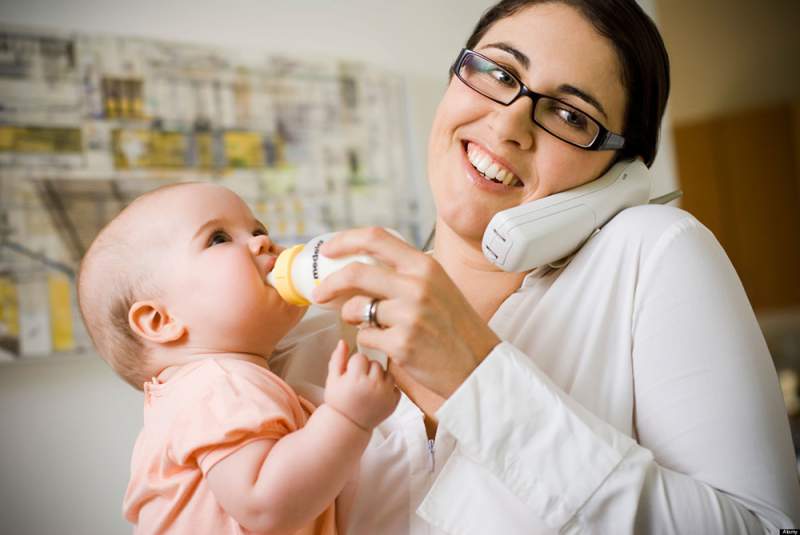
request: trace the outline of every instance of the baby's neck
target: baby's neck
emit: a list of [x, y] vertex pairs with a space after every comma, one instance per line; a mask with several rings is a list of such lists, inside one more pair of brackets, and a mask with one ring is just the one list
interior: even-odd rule
[[172, 355], [166, 358], [158, 358], [153, 359], [155, 366], [156, 373], [153, 375], [161, 382], [166, 382], [183, 366], [196, 362], [209, 359], [228, 360], [240, 360], [252, 363], [269, 370], [266, 358], [261, 355], [252, 353], [224, 352], [200, 352], [187, 355], [182, 355], [178, 356]]

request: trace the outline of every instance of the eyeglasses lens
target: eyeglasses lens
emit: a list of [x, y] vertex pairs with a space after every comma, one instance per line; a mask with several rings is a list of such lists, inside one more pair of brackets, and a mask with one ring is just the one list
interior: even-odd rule
[[[599, 134], [599, 125], [590, 117], [576, 108], [558, 100], [540, 95], [536, 102], [532, 118], [534, 122], [556, 137], [571, 143], [582, 146], [590, 146]], [[520, 92], [521, 85], [516, 78], [500, 65], [475, 54], [467, 53], [459, 65], [458, 76], [472, 89], [497, 102], [508, 105], [515, 99]]]
[[470, 53], [464, 58], [459, 71], [459, 75], [471, 88], [492, 99], [505, 104], [509, 103], [519, 92], [519, 85], [516, 79], [511, 76], [502, 67], [479, 56]]

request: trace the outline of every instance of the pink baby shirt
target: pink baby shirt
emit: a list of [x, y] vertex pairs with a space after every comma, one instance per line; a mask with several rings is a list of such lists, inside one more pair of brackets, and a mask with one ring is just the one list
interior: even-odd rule
[[[276, 440], [304, 426], [314, 407], [295, 393], [288, 384], [267, 369], [246, 361], [231, 359], [205, 359], [182, 366], [167, 382], [149, 382], [144, 385], [144, 426], [135, 443], [131, 464], [131, 476], [123, 505], [124, 518], [136, 525], [135, 533], [187, 533], [239, 534], [247, 532], [218, 503], [204, 477], [214, 465], [250, 442], [265, 439]], [[311, 524], [294, 535], [335, 535], [335, 513], [333, 504]]]

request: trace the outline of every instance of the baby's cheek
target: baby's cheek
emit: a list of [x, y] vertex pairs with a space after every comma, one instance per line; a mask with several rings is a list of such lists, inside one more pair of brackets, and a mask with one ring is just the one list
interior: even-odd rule
[[222, 287], [221, 291], [239, 295], [252, 292], [252, 290], [263, 283], [258, 270], [251, 259], [237, 255], [232, 258], [227, 258], [226, 261], [219, 263], [211, 277], [214, 281], [213, 284]]
[[[184, 291], [187, 295], [187, 302], [194, 303], [200, 307], [207, 308], [211, 306], [214, 315], [231, 317], [230, 323], [241, 321], [249, 314], [256, 313], [260, 303], [263, 299], [265, 284], [251, 258], [237, 254], [220, 256], [212, 264], [195, 266], [190, 278], [194, 281], [185, 285]], [[225, 321], [224, 317], [217, 319]]]
[[251, 270], [232, 275], [225, 299], [230, 303], [230, 306], [241, 310], [245, 313], [263, 313], [263, 310], [269, 306], [270, 299], [268, 293], [269, 288], [267, 287], [265, 282], [261, 280], [259, 275]]

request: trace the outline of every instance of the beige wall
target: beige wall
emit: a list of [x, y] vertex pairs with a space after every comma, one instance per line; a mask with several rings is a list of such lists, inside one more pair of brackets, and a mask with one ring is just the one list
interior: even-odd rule
[[675, 125], [758, 105], [800, 98], [800, 3], [795, 0], [656, 0], [658, 18], [672, 63], [672, 80], [671, 113]]

